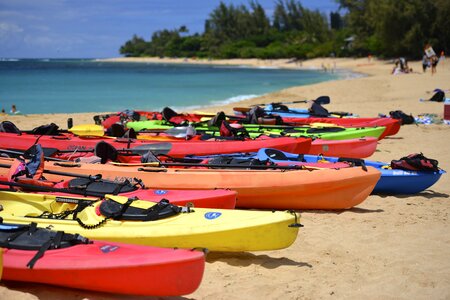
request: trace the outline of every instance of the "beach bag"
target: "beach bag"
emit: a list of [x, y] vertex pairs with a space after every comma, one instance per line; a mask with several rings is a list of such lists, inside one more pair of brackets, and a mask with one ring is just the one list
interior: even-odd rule
[[391, 169], [397, 169], [417, 171], [439, 171], [438, 164], [438, 160], [430, 159], [426, 157], [421, 153], [419, 154], [411, 154], [407, 156], [403, 157], [399, 160], [391, 160]]
[[445, 94], [442, 90], [438, 90], [429, 100], [429, 101], [440, 102], [444, 102], [445, 98]]
[[392, 118], [401, 120], [402, 125], [415, 123], [415, 119], [414, 118], [411, 114], [409, 115], [405, 114], [404, 112], [400, 110], [395, 110], [397, 111], [392, 111], [389, 113], [391, 117]]

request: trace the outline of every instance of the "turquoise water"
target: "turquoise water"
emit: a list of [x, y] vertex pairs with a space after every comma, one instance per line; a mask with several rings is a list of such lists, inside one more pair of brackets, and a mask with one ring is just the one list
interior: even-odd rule
[[309, 84], [335, 79], [340, 75], [308, 70], [293, 70], [197, 65], [181, 64], [115, 63], [98, 62], [93, 60], [19, 60], [15, 61], [0, 61], [0, 107], [9, 112], [12, 104], [16, 105], [19, 111], [26, 114], [39, 113], [56, 113], [120, 111], [126, 109], [159, 110], [167, 105], [177, 109], [191, 109], [207, 105], [221, 104], [244, 99], [292, 86]]

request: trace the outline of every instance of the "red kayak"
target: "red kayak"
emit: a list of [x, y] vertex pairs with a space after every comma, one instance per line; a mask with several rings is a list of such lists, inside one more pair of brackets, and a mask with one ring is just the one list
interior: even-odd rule
[[[32, 242], [28, 239], [38, 235], [48, 235], [49, 230], [37, 228], [31, 229], [32, 225], [28, 226], [11, 224], [0, 224], [0, 236], [7, 238], [2, 232], [18, 235], [20, 230], [25, 231], [10, 242], [0, 242], [4, 248], [3, 253], [3, 271], [2, 280], [42, 283], [73, 288], [122, 294], [153, 296], [177, 296], [189, 294], [195, 291], [201, 282], [204, 270], [204, 257], [203, 252], [180, 249], [171, 249], [95, 241], [91, 243], [80, 236], [63, 234], [64, 239], [58, 247], [52, 247], [44, 252], [42, 257], [34, 260], [40, 246], [50, 238], [40, 241], [37, 236]], [[29, 250], [19, 250], [25, 246]], [[36, 245], [31, 248], [30, 244]], [[65, 241], [70, 238], [69, 242]]]
[[305, 153], [309, 154], [331, 156], [351, 158], [366, 158], [372, 155], [375, 151], [377, 147], [378, 139], [373, 137], [367, 137], [363, 138], [344, 140], [327, 140], [317, 139], [313, 141], [310, 148], [308, 152]]
[[[180, 206], [191, 204], [195, 207], [208, 208], [235, 209], [236, 200], [236, 191], [220, 189], [210, 190], [184, 190], [162, 189], [150, 189], [128, 182], [119, 182], [104, 180], [96, 176], [81, 176], [74, 174], [63, 172], [59, 172], [59, 179], [65, 179], [62, 181], [51, 181], [43, 179], [42, 176], [46, 174], [43, 157], [42, 157], [36, 171], [30, 170], [26, 173], [34, 175], [26, 175], [16, 176], [18, 171], [28, 167], [18, 160], [14, 160], [10, 168], [0, 168], [0, 187], [11, 187], [27, 191], [32, 191], [57, 194], [58, 195], [76, 195], [96, 197], [103, 197], [107, 194], [114, 194], [154, 202], [158, 202], [162, 199], [167, 199], [173, 204]], [[132, 181], [137, 179], [129, 179]]]
[[[116, 149], [137, 154], [144, 154], [151, 150], [161, 154], [165, 154], [174, 157], [184, 157], [188, 155], [205, 155], [225, 153], [246, 152], [255, 152], [259, 149], [265, 147], [278, 149], [286, 152], [297, 153], [303, 153], [308, 151], [312, 140], [308, 138], [296, 138], [286, 137], [272, 138], [264, 136], [254, 139], [236, 140], [216, 139], [202, 140], [194, 139], [190, 140], [171, 138], [157, 138], [150, 140], [145, 140], [125, 138], [101, 137], [92, 137], [76, 136], [72, 134], [64, 133], [56, 135], [36, 135], [28, 133], [14, 133], [0, 132], [0, 149], [7, 149], [26, 150], [37, 142], [41, 144], [43, 148], [52, 148], [60, 152], [66, 152], [72, 159], [78, 156], [85, 156], [92, 153], [97, 143], [103, 141], [115, 147]], [[134, 162], [133, 158], [127, 158], [130, 160], [124, 162]]]
[[378, 138], [381, 139], [387, 136], [391, 136], [396, 134], [399, 132], [401, 124], [399, 120], [391, 118], [327, 118], [309, 117], [305, 118], [283, 117], [282, 120], [287, 123], [301, 126], [302, 125], [309, 125], [313, 123], [323, 123], [334, 124], [340, 126], [353, 128], [366, 127], [379, 127], [383, 126], [386, 128], [382, 135]]

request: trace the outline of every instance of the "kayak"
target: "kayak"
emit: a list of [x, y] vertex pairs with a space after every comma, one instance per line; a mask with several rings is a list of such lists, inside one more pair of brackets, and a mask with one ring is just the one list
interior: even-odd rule
[[364, 138], [344, 140], [328, 140], [316, 139], [312, 141], [310, 150], [303, 152], [307, 154], [318, 155], [320, 154], [330, 156], [341, 156], [353, 158], [365, 158], [371, 156], [376, 150], [378, 143], [378, 139], [373, 137], [368, 137]]
[[[392, 169], [389, 163], [368, 160], [364, 160], [364, 165], [376, 168], [381, 172], [381, 176], [372, 193], [387, 194], [416, 194], [429, 188], [439, 180], [442, 174], [447, 173], [443, 170], [435, 171], [413, 171], [397, 169]], [[284, 165], [302, 165], [304, 162], [309, 163], [327, 162], [332, 164], [338, 162], [342, 162], [349, 161], [360, 166], [361, 161], [346, 158], [306, 155], [300, 155], [280, 151], [275, 149], [260, 149], [254, 157], [260, 160], [268, 160], [274, 163]]]
[[[205, 261], [203, 252], [180, 249], [171, 249], [97, 241], [90, 241], [78, 235], [63, 234], [64, 240], [57, 249], [52, 248], [45, 251], [43, 256], [34, 261], [34, 258], [44, 243], [51, 238], [55, 238], [56, 232], [41, 228], [36, 228], [32, 225], [25, 225], [6, 223], [1, 223], [0, 228], [1, 243], [4, 248], [3, 265], [3, 280], [41, 283], [73, 288], [121, 294], [150, 296], [177, 296], [189, 294], [195, 291], [201, 283], [204, 270]], [[18, 234], [13, 241], [6, 242], [5, 238], [14, 234]]]
[[[329, 127], [321, 125], [314, 127], [306, 126], [300, 127], [280, 125], [241, 124], [250, 137], [254, 138], [263, 135], [287, 136], [296, 137], [307, 137], [324, 139], [329, 140], [338, 140], [359, 138], [366, 137], [372, 137], [379, 138], [385, 130], [384, 126], [374, 127], [345, 128], [343, 127]], [[148, 120], [146, 121], [140, 121], [128, 122], [126, 126], [135, 130], [136, 131], [151, 130], [152, 131], [159, 130], [163, 131], [173, 129], [173, 125], [164, 120]], [[215, 136], [221, 135], [218, 127], [208, 125], [204, 123], [194, 123], [192, 125], [198, 133], [200, 130], [201, 132]]]
[[[41, 144], [43, 148], [53, 149], [58, 157], [64, 159], [69, 158], [73, 159], [81, 156], [92, 156], [95, 147], [98, 142], [102, 141], [110, 144], [122, 152], [127, 152], [133, 154], [137, 154], [133, 157], [127, 156], [128, 161], [140, 161], [139, 155], [145, 154], [150, 150], [161, 154], [165, 154], [174, 157], [183, 157], [190, 154], [203, 155], [223, 153], [246, 152], [252, 152], [256, 151], [260, 148], [267, 147], [274, 148], [289, 152], [300, 153], [307, 151], [310, 146], [311, 140], [307, 138], [294, 138], [286, 137], [280, 138], [260, 137], [256, 139], [236, 140], [213, 139], [207, 140], [166, 139], [163, 141], [157, 139], [151, 139], [141, 140], [125, 138], [100, 137], [84, 136], [76, 136], [72, 134], [61, 134], [52, 136], [48, 135], [38, 135], [23, 133], [22, 134], [12, 133], [0, 132], [0, 148], [5, 149], [26, 150], [37, 142]], [[62, 152], [65, 155], [57, 155]]]
[[[312, 116], [304, 109], [304, 113], [289, 117], [283, 116], [281, 111], [282, 121], [288, 125], [304, 126], [316, 123], [326, 123], [346, 127], [375, 127], [384, 126], [385, 130], [379, 139], [381, 139], [387, 136], [395, 135], [400, 129], [401, 124], [399, 120], [391, 118], [365, 118], [355, 117], [351, 115], [347, 117], [335, 117], [331, 115], [328, 117], [316, 117]], [[162, 112], [133, 111], [135, 118], [130, 120], [140, 121], [147, 120], [165, 120], [173, 124], [179, 124], [189, 122], [198, 123], [212, 118], [217, 114], [205, 113], [177, 113], [169, 108], [165, 108]], [[105, 128], [109, 128], [113, 123], [125, 123], [129, 119], [123, 112], [118, 114], [104, 116], [104, 121], [97, 124], [102, 124]], [[241, 123], [246, 121], [244, 116], [225, 116], [231, 122], [237, 122]], [[265, 109], [269, 111], [271, 106], [267, 105]], [[273, 113], [277, 116], [279, 111]]]
[[[102, 174], [104, 179], [115, 180], [132, 180], [139, 177], [147, 187], [159, 189], [193, 189], [210, 190], [219, 188], [237, 191], [236, 207], [251, 208], [284, 209], [347, 209], [357, 205], [364, 201], [372, 191], [380, 176], [380, 172], [373, 168], [369, 168], [366, 172], [362, 168], [305, 170], [242, 170], [220, 169], [202, 169], [190, 168], [186, 169], [145, 167], [145, 165], [90, 164], [76, 163], [65, 164], [61, 163], [47, 162], [45, 166], [45, 170], [68, 172], [88, 175], [93, 173]], [[12, 163], [10, 159], [0, 158], [0, 163], [7, 165]], [[45, 174], [50, 181], [57, 177], [51, 174]]]
[[[128, 198], [133, 197], [137, 199], [154, 202], [157, 202], [164, 198], [176, 205], [184, 206], [189, 204], [195, 207], [206, 208], [234, 209], [236, 201], [236, 191], [220, 189], [214, 190], [185, 190], [163, 189], [147, 189], [137, 188], [136, 190], [125, 192], [118, 192], [117, 194]], [[40, 192], [48, 194], [63, 195], [86, 195], [87, 197], [100, 196], [104, 196], [109, 191], [111, 194], [113, 189], [121, 184], [117, 182], [109, 182], [102, 180], [96, 180], [91, 183], [89, 189], [82, 187], [75, 187], [74, 184], [85, 184], [84, 178], [75, 178], [70, 180], [66, 180], [53, 186], [42, 186], [42, 182], [29, 180], [19, 188], [28, 192]], [[7, 187], [9, 181], [6, 176], [4, 168], [0, 168], [0, 187], [3, 186]], [[12, 184], [21, 185], [20, 183], [11, 182]], [[124, 188], [128, 190], [129, 183]]]
[[91, 239], [142, 245], [175, 248], [205, 248], [211, 251], [227, 251], [231, 252], [275, 250], [288, 247], [295, 241], [300, 225], [298, 223], [299, 217], [295, 212], [281, 211], [252, 211], [192, 208], [175, 206], [165, 201], [155, 203], [118, 196], [109, 195], [102, 199], [90, 200], [75, 197], [9, 192], [0, 192], [3, 209], [0, 214], [5, 222], [28, 224], [31, 220], [41, 227], [48, 227], [69, 233], [78, 233]]
[[382, 126], [385, 127], [385, 131], [380, 135], [379, 139], [383, 139], [387, 136], [392, 136], [398, 133], [400, 129], [401, 125], [400, 121], [396, 119], [390, 118], [359, 118], [354, 117], [350, 118], [329, 118], [309, 117], [305, 118], [283, 117], [282, 120], [286, 123], [300, 126], [309, 125], [316, 123], [327, 124], [333, 124], [339, 126], [356, 128], [357, 127], [378, 127]]

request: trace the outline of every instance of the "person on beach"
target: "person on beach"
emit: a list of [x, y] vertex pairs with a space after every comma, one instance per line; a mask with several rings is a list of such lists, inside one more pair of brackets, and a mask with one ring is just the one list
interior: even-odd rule
[[439, 59], [439, 63], [444, 64], [445, 60], [445, 55], [444, 51], [441, 51]]
[[426, 54], [424, 54], [422, 59], [422, 63], [423, 73], [425, 73], [427, 68], [430, 66], [430, 61]]
[[431, 75], [434, 75], [436, 72], [436, 68], [439, 61], [439, 58], [435, 55], [433, 56], [432, 56], [430, 60], [431, 64]]
[[10, 111], [11, 114], [19, 114], [19, 110], [18, 112], [15, 104], [13, 104]]

